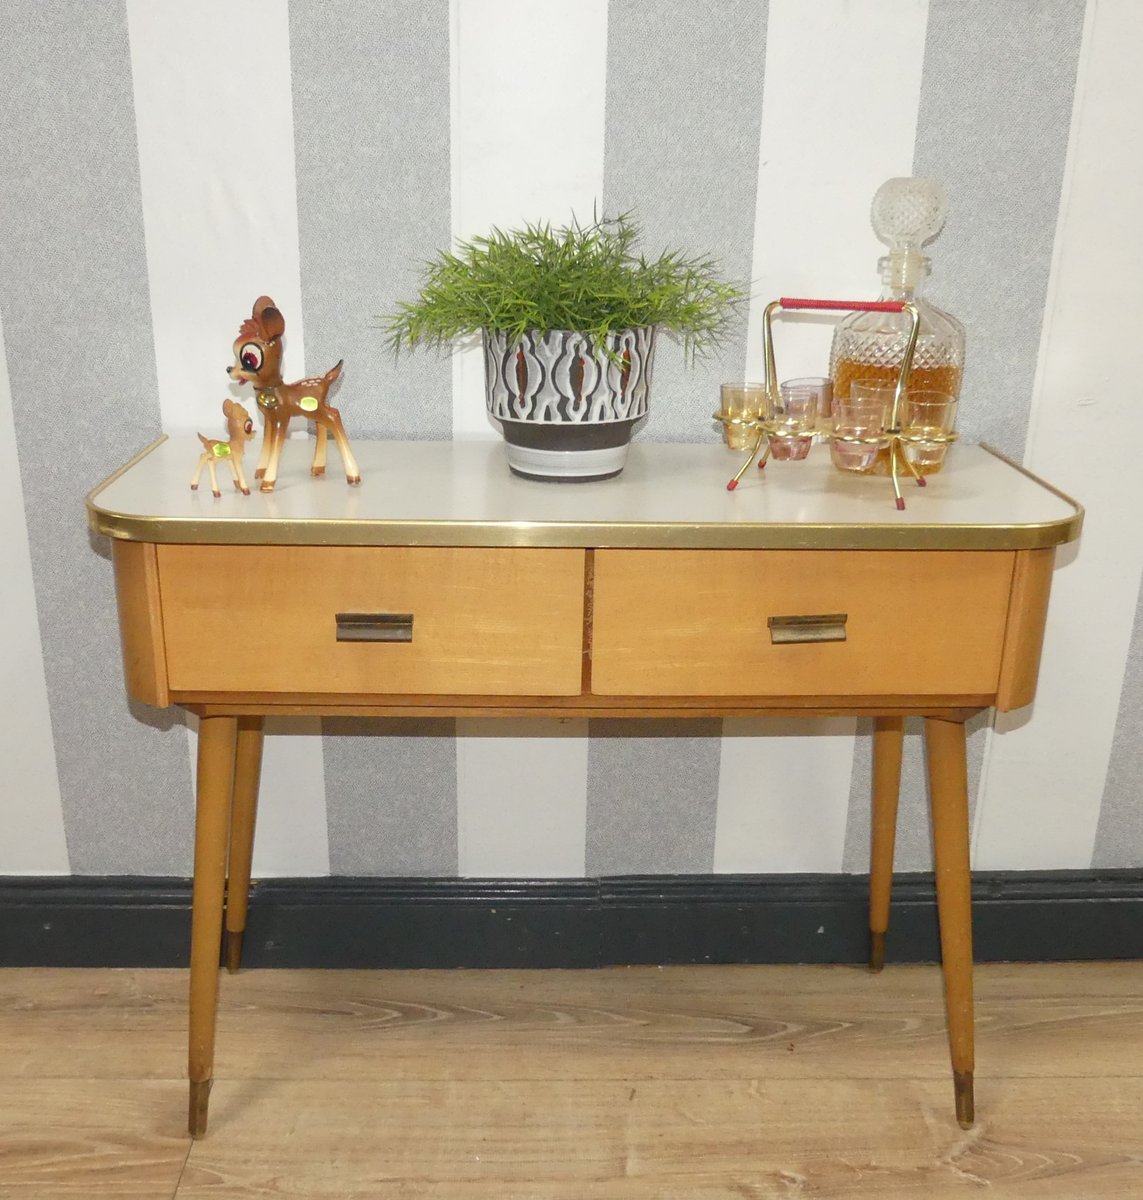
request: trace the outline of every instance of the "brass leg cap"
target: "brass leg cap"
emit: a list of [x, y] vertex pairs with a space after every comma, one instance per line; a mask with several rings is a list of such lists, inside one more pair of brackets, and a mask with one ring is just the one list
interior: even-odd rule
[[244, 931], [231, 931], [227, 930], [225, 936], [225, 963], [228, 973], [236, 973], [240, 968], [242, 954]]
[[886, 937], [886, 932], [870, 931], [870, 952], [869, 967], [872, 972], [879, 972], [883, 969], [885, 961]]
[[959, 1125], [962, 1129], [970, 1129], [974, 1123], [974, 1084], [972, 1072], [954, 1072], [954, 1083], [956, 1118]]
[[190, 1081], [189, 1091], [188, 1130], [191, 1137], [197, 1139], [206, 1135], [209, 1098], [212, 1080], [208, 1079], [203, 1081]]

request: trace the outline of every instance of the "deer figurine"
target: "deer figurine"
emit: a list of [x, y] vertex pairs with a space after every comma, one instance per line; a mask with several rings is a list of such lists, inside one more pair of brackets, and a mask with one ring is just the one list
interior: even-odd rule
[[285, 328], [284, 317], [269, 296], [261, 296], [255, 301], [251, 317], [243, 322], [233, 348], [236, 362], [226, 369], [232, 380], [240, 383], [249, 382], [254, 388], [257, 403], [265, 418], [264, 439], [255, 475], [263, 492], [274, 491], [280, 458], [290, 422], [295, 416], [314, 421], [317, 431], [316, 447], [311, 472], [315, 476], [325, 475], [327, 437], [331, 432], [338, 446], [349, 485], [361, 483], [360, 472], [343, 427], [339, 411], [327, 403], [329, 386], [340, 376], [341, 360], [323, 376], [285, 384], [281, 372], [282, 338]]
[[241, 466], [246, 442], [253, 439], [255, 435], [253, 423], [246, 409], [236, 401], [228, 398], [223, 401], [222, 409], [227, 421], [229, 439], [225, 441], [198, 435], [204, 447], [191, 482], [191, 490], [197, 490], [203, 467], [208, 467], [213, 495], [217, 498], [221, 496], [215, 470], [217, 461], [225, 461], [230, 467], [236, 488], [246, 495], [251, 495]]

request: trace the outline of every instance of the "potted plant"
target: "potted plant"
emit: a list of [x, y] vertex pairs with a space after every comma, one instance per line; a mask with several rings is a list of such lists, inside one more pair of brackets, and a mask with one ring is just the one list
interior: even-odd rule
[[488, 414], [502, 427], [512, 471], [536, 479], [583, 480], [611, 477], [623, 469], [633, 428], [647, 413], [656, 333], [660, 328], [681, 338], [690, 358], [717, 343], [734, 306], [745, 297], [742, 289], [718, 278], [713, 261], [670, 250], [651, 261], [635, 250], [638, 230], [627, 215], [559, 228], [540, 224], [472, 239], [428, 262], [418, 298], [401, 304], [386, 320], [391, 348], [441, 346], [479, 332], [483, 339]]

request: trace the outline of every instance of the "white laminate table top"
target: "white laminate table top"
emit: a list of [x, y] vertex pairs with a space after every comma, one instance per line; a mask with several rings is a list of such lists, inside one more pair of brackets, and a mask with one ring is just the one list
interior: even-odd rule
[[[1083, 517], [1079, 505], [982, 447], [960, 444], [951, 448], [944, 468], [922, 490], [910, 479], [901, 480], [907, 510], [897, 512], [889, 479], [845, 474], [832, 467], [827, 446], [815, 446], [805, 462], [770, 462], [762, 472], [752, 467], [734, 493], [724, 486], [743, 460], [720, 445], [634, 442], [624, 471], [615, 479], [583, 483], [536, 482], [512, 475], [500, 441], [407, 442], [354, 441], [363, 482], [348, 487], [332, 444], [325, 478], [309, 476], [313, 441], [289, 439], [275, 491], [244, 496], [234, 490], [225, 462], [218, 465], [222, 498], [213, 498], [206, 475], [196, 493], [188, 485], [202, 447], [192, 434], [162, 440], [88, 496], [89, 522], [95, 530], [120, 538], [161, 543], [337, 545], [421, 545], [760, 548], [1012, 549], [1054, 545], [1077, 537]], [[252, 480], [256, 454], [245, 457], [246, 474]]]

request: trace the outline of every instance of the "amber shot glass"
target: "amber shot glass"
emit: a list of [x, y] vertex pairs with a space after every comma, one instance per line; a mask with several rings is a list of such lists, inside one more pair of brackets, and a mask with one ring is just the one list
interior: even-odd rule
[[724, 439], [727, 446], [733, 451], [748, 451], [754, 447], [759, 437], [758, 430], [747, 425], [731, 423], [735, 421], [761, 420], [767, 416], [768, 407], [767, 388], [761, 383], [734, 384], [725, 382], [720, 388], [720, 406], [718, 416], [723, 423]]

